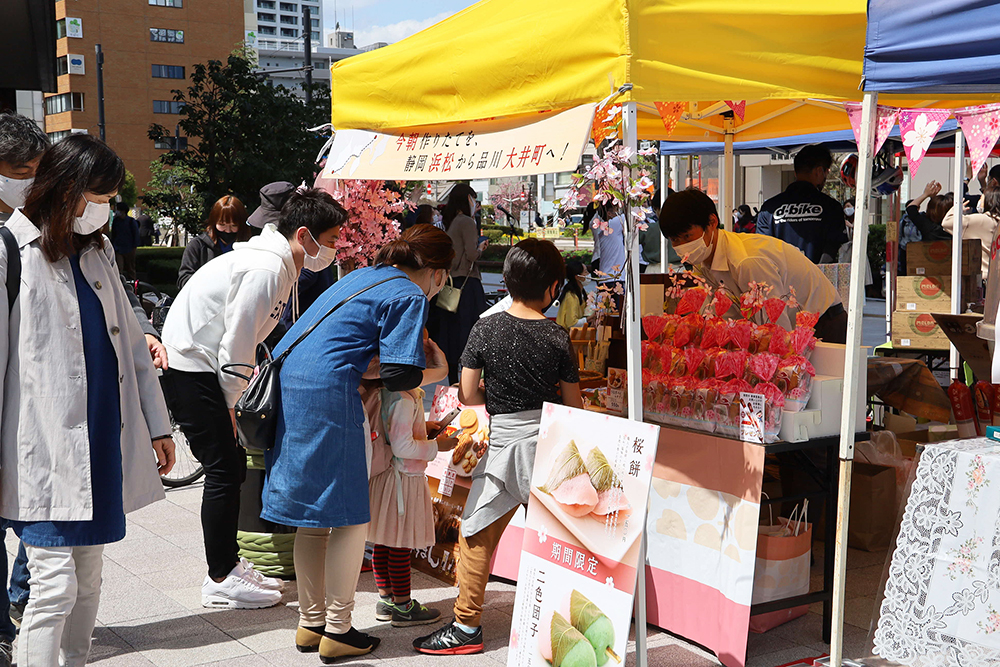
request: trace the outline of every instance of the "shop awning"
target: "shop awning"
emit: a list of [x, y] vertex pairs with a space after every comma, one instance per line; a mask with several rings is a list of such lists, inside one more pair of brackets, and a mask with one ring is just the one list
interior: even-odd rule
[[868, 27], [864, 61], [864, 89], [871, 91], [907, 91], [931, 94], [956, 94], [1000, 92], [1000, 42], [997, 31], [1000, 20], [1000, 3], [980, 0], [870, 0], [868, 4]]

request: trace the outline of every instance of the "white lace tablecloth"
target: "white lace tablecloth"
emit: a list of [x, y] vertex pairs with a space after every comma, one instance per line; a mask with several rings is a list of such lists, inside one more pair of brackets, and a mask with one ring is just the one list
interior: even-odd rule
[[898, 541], [891, 563], [874, 644], [875, 655], [913, 667], [1000, 667], [1000, 443], [985, 438], [929, 444], [923, 453], [901, 525]]

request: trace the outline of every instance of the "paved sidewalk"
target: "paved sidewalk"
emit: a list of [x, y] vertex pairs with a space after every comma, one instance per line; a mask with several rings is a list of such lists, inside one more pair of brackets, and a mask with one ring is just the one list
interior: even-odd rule
[[[299, 654], [293, 645], [298, 608], [294, 581], [289, 583], [281, 605], [266, 610], [207, 610], [200, 606], [200, 587], [205, 571], [199, 513], [202, 485], [167, 491], [167, 500], [129, 515], [126, 540], [106, 547], [102, 596], [90, 663], [108, 667], [182, 667], [211, 664], [241, 667], [320, 665], [317, 654]], [[375, 654], [337, 664], [364, 666], [421, 667], [460, 665], [464, 667], [505, 667], [515, 586], [491, 581], [485, 609], [486, 651], [483, 655], [433, 658], [414, 653], [410, 641], [438, 626], [396, 629], [374, 620], [374, 606], [377, 598], [371, 573], [361, 574], [353, 625], [383, 639]], [[819, 655], [829, 649], [821, 642], [819, 604], [806, 616], [763, 635], [750, 635], [748, 667], [774, 667], [797, 659]], [[868, 622], [886, 553], [851, 552], [845, 656], [864, 656]], [[650, 666], [707, 667], [720, 664], [711, 654], [659, 630], [648, 632]], [[413, 580], [414, 598], [440, 609], [444, 617], [449, 617], [456, 590], [415, 571]], [[6, 546], [12, 563], [17, 540], [9, 533]], [[820, 576], [822, 549], [816, 549], [819, 558], [813, 570], [814, 586]], [[626, 665], [635, 665], [634, 647], [631, 643]]]

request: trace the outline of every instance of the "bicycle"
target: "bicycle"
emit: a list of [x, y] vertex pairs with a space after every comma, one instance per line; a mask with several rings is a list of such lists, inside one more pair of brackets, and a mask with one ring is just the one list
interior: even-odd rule
[[[190, 446], [182, 430], [168, 410], [171, 424], [171, 435], [175, 444], [175, 465], [169, 473], [161, 476], [161, 481], [166, 488], [178, 488], [192, 484], [204, 475], [204, 469], [191, 452]], [[162, 293], [152, 285], [141, 281], [127, 281], [126, 285], [139, 297], [144, 310], [157, 331], [161, 332], [168, 311], [173, 299], [168, 295]]]

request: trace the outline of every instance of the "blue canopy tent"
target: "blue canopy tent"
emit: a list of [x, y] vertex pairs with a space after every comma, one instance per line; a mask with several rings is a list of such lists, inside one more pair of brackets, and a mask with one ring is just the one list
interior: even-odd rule
[[[988, 0], [869, 0], [862, 83], [863, 97], [857, 193], [870, 192], [878, 97], [880, 92], [890, 92], [896, 95], [915, 96], [989, 96], [1000, 92], [1000, 46], [996, 26], [1000, 25], [1000, 4]], [[867, 246], [868, 224], [856, 224], [852, 258], [853, 270], [848, 308], [848, 328], [845, 370], [845, 392], [842, 414], [838, 500], [838, 527], [841, 531], [836, 546], [832, 634], [830, 665], [840, 667], [843, 663], [844, 602], [847, 548], [846, 539], [854, 450], [854, 423], [858, 388], [863, 379], [859, 377], [861, 326], [864, 301], [864, 253]], [[960, 284], [961, 220], [962, 206], [957, 206], [953, 233], [953, 284]], [[954, 132], [955, 155], [954, 190], [959, 193], [963, 180], [965, 148], [962, 131]], [[856, 221], [867, 221], [870, 208], [869, 198], [861, 196], [856, 201]], [[960, 290], [952, 290], [952, 313], [960, 310]], [[957, 353], [952, 349], [952, 374], [957, 372]], [[915, 106], [926, 106], [929, 102], [914, 101]]]

